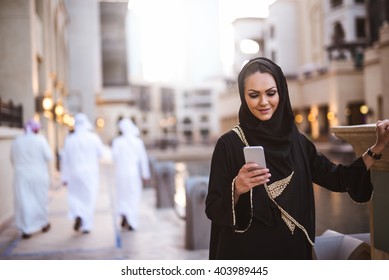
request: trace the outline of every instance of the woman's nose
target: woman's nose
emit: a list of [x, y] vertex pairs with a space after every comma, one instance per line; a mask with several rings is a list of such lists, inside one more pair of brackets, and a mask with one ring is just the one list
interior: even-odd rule
[[261, 96], [260, 101], [259, 99], [259, 104], [262, 105], [267, 105], [268, 104], [268, 100], [266, 96]]

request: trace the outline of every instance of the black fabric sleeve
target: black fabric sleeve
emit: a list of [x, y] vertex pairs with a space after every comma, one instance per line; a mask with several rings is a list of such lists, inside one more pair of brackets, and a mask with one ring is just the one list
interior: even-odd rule
[[320, 153], [318, 153], [313, 143], [308, 140], [308, 153], [310, 156], [310, 160], [313, 182], [334, 192], [348, 192], [349, 196], [356, 202], [365, 202], [369, 201], [372, 195], [373, 188], [370, 176], [370, 170], [367, 170], [362, 158], [360, 157], [350, 164], [346, 165], [332, 163], [327, 157]]
[[[242, 147], [243, 149], [243, 144], [237, 144], [230, 138], [222, 140], [220, 138], [215, 147], [212, 158], [207, 197], [206, 200], [206, 215], [215, 225], [228, 226], [238, 230], [246, 229], [249, 224], [252, 217], [252, 210], [250, 200], [250, 193], [242, 194], [234, 207], [233, 204], [233, 181], [239, 170], [241, 160], [243, 166], [243, 152], [239, 152]], [[242, 159], [238, 158], [238, 155], [242, 156]]]
[[212, 156], [210, 174], [208, 187], [208, 191], [206, 199], [206, 209], [205, 211], [208, 218], [215, 224], [220, 225], [232, 226], [232, 188], [231, 186], [233, 179], [231, 172], [231, 168], [229, 168], [229, 162], [226, 149], [225, 144], [219, 139], [216, 145]]

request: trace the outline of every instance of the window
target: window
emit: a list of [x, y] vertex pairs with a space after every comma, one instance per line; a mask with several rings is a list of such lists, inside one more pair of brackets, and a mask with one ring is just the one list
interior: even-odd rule
[[330, 2], [331, 8], [335, 8], [341, 6], [343, 4], [343, 0], [331, 0]]
[[271, 57], [272, 61], [276, 62], [276, 51], [273, 50], [271, 53]]
[[211, 91], [209, 90], [196, 90], [195, 93], [196, 95], [201, 96], [209, 96], [211, 95]]
[[206, 115], [204, 115], [200, 117], [200, 121], [203, 122], [208, 122], [208, 116]]
[[201, 102], [194, 104], [194, 106], [192, 107], [197, 108], [211, 108], [212, 106], [212, 104], [208, 102]]
[[150, 89], [147, 87], [141, 86], [137, 88], [138, 92], [138, 100], [139, 108], [142, 112], [146, 112], [151, 110], [151, 101], [150, 103], [151, 98], [150, 93]]
[[344, 42], [345, 37], [345, 33], [343, 27], [340, 22], [335, 22], [334, 27], [332, 38], [332, 43], [335, 44], [341, 43]]
[[161, 108], [162, 112], [166, 113], [170, 112], [174, 112], [175, 108], [174, 92], [173, 89], [167, 88], [162, 88], [161, 91]]
[[377, 98], [377, 119], [383, 119], [383, 99], [382, 95], [379, 95]]
[[272, 24], [272, 26], [270, 26], [270, 38], [274, 38], [275, 36], [275, 28]]
[[365, 18], [356, 18], [356, 37], [360, 39], [362, 38], [363, 40], [366, 36], [365, 21]]

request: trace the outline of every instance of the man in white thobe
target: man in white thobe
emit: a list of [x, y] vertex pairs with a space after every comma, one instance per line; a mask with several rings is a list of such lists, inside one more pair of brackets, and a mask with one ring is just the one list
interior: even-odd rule
[[67, 186], [68, 190], [68, 206], [69, 208], [68, 217], [74, 221], [74, 230], [84, 233], [89, 233], [92, 229], [96, 199], [98, 194], [100, 173], [99, 170], [99, 160], [103, 156], [104, 146], [98, 135], [92, 131], [93, 128], [86, 115], [82, 113], [75, 115], [75, 126], [74, 131], [67, 136], [65, 140], [63, 149], [61, 153], [61, 176], [63, 184]]
[[126, 229], [131, 230], [137, 229], [139, 225], [139, 211], [143, 184], [143, 180], [147, 180], [150, 179], [150, 172], [148, 156], [143, 142], [139, 136], [139, 130], [130, 119], [125, 118], [119, 121], [119, 129], [122, 134], [114, 139], [112, 145], [112, 156], [115, 164], [116, 180], [116, 202], [117, 212], [122, 218], [121, 226]]
[[13, 183], [14, 187], [15, 209], [15, 220], [16, 226], [21, 233], [24, 239], [31, 237], [32, 234], [40, 230], [46, 232], [51, 228], [48, 219], [48, 195], [50, 183], [50, 176], [48, 163], [53, 159], [52, 152], [46, 138], [42, 135], [38, 134], [40, 127], [39, 123], [33, 120], [29, 120], [25, 125], [25, 133], [19, 136], [13, 141], [11, 149], [11, 160], [14, 170], [14, 176]]

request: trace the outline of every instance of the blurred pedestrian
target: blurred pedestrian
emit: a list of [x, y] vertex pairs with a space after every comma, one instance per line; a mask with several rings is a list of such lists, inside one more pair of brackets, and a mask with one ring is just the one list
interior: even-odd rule
[[118, 213], [121, 217], [121, 225], [124, 229], [133, 230], [138, 228], [139, 224], [139, 211], [141, 196], [143, 185], [143, 180], [150, 180], [150, 172], [148, 156], [143, 142], [139, 136], [139, 130], [130, 119], [124, 118], [119, 121], [119, 129], [121, 134], [114, 139], [112, 145], [112, 154], [115, 165], [116, 179], [117, 209]]
[[68, 190], [68, 199], [69, 211], [68, 215], [70, 219], [74, 220], [74, 230], [84, 233], [89, 233], [93, 226], [93, 219], [96, 200], [99, 188], [99, 162], [103, 155], [104, 147], [102, 142], [98, 135], [93, 132], [93, 128], [86, 115], [82, 113], [78, 113], [75, 117], [75, 125], [74, 132], [70, 134], [66, 137], [61, 155], [61, 175], [63, 184], [67, 186]]
[[47, 232], [50, 228], [50, 224], [48, 220], [48, 194], [50, 183], [50, 175], [48, 163], [53, 159], [53, 155], [49, 145], [45, 137], [39, 134], [40, 124], [33, 120], [29, 120], [24, 127], [24, 134], [19, 136], [13, 141], [11, 149], [11, 160], [14, 170], [14, 177], [13, 181], [15, 198], [15, 218], [16, 226], [21, 232], [24, 239], [30, 238], [32, 234], [38, 231]]

